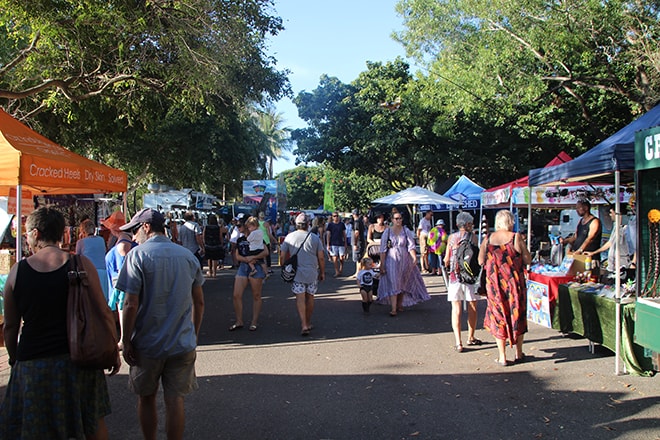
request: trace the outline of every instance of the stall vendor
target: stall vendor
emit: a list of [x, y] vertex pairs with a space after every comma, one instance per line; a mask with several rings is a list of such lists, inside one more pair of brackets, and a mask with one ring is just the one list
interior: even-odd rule
[[590, 213], [591, 203], [586, 199], [580, 199], [576, 204], [576, 212], [581, 218], [578, 224], [576, 232], [573, 236], [567, 238], [559, 239], [563, 245], [571, 244], [572, 253], [578, 254], [582, 254], [586, 251], [590, 251], [594, 261], [600, 261], [600, 254], [596, 251], [600, 246], [602, 235], [602, 226], [600, 220]]
[[[609, 250], [607, 262], [607, 270], [610, 272], [615, 272], [616, 264], [616, 254], [618, 249], [620, 256], [620, 267], [624, 267], [626, 268], [631, 264], [630, 259], [629, 250], [627, 242], [627, 237], [626, 226], [621, 227], [616, 220], [615, 206], [610, 206], [609, 213], [613, 223], [613, 228], [609, 240], [599, 248], [592, 252], [590, 251], [585, 251], [584, 254], [588, 256], [593, 256], [605, 251]], [[618, 243], [614, 242], [615, 236], [614, 231], [618, 228]]]

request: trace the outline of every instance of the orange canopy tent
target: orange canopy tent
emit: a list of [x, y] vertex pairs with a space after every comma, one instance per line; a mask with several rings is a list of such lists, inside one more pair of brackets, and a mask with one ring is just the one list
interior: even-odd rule
[[21, 188], [35, 194], [86, 194], [116, 192], [125, 192], [127, 188], [127, 176], [125, 172], [96, 162], [74, 153], [49, 140], [7, 114], [4, 110], [0, 109], [0, 195], [9, 195], [10, 188]]
[[[91, 160], [72, 152], [49, 140], [7, 114], [4, 110], [0, 109], [0, 196], [9, 196], [10, 200], [16, 197], [15, 204], [16, 213], [21, 212], [22, 198], [31, 199], [33, 194], [88, 194], [118, 192], [125, 192], [127, 188], [127, 177], [126, 173]], [[21, 233], [21, 223], [17, 223], [17, 235], [16, 258], [21, 259], [20, 237]]]

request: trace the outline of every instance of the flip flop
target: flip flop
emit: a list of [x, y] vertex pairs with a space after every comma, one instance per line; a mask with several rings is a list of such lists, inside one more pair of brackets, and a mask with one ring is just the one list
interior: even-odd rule
[[483, 342], [480, 340], [476, 338], [471, 339], [473, 340], [468, 340], [467, 343], [468, 346], [478, 346], [482, 345]]
[[249, 326], [249, 330], [252, 331], [256, 331], [257, 329], [257, 325], [252, 324], [252, 325]]
[[230, 326], [228, 330], [231, 331], [233, 331], [244, 328], [243, 327], [242, 323], [241, 325], [234, 324]]

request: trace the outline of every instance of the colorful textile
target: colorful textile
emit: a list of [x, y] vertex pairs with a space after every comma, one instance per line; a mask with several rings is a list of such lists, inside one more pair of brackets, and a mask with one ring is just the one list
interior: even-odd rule
[[[385, 304], [389, 304], [389, 297], [403, 293], [403, 306], [410, 306], [430, 299], [425, 285], [415, 261], [411, 258], [410, 251], [415, 249], [415, 240], [412, 232], [405, 227], [399, 234], [394, 234], [392, 229], [387, 229], [381, 240], [381, 252], [386, 252], [385, 261], [380, 263], [385, 265], [386, 273], [381, 275], [378, 290], [378, 301]], [[391, 249], [387, 245], [388, 239], [391, 243]]]
[[497, 246], [487, 243], [487, 258], [484, 268], [486, 272], [486, 287], [488, 304], [484, 320], [484, 326], [496, 339], [508, 340], [512, 346], [516, 344], [517, 338], [527, 332], [527, 318], [526, 313], [527, 299], [526, 282], [524, 273], [522, 257], [514, 248], [514, 234], [508, 243]]
[[444, 255], [447, 246], [448, 236], [444, 228], [435, 226], [431, 229], [428, 236], [427, 243], [429, 251], [437, 255]]

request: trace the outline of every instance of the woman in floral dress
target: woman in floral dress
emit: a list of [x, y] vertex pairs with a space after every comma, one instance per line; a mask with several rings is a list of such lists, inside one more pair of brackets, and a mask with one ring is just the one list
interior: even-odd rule
[[402, 311], [404, 307], [410, 306], [430, 299], [429, 295], [418, 268], [415, 246], [415, 239], [412, 231], [403, 226], [402, 214], [395, 212], [392, 217], [393, 225], [384, 232], [381, 238], [380, 257], [380, 280], [378, 290], [378, 302], [391, 305], [390, 316], [396, 316], [398, 311]]
[[499, 355], [495, 362], [503, 366], [509, 365], [506, 359], [506, 345], [507, 339], [511, 346], [516, 348], [515, 362], [524, 361], [523, 344], [524, 335], [527, 331], [526, 302], [526, 283], [524, 271], [524, 266], [531, 263], [531, 256], [520, 234], [513, 232], [514, 218], [510, 211], [503, 210], [496, 213], [495, 224], [495, 232], [482, 242], [479, 255], [479, 262], [484, 268], [486, 275], [487, 308], [484, 323], [485, 328], [491, 333], [496, 340]]

